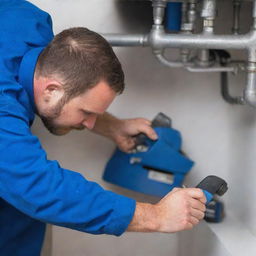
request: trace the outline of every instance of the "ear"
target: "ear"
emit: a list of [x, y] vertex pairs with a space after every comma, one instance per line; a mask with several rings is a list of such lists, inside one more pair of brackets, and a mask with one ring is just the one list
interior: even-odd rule
[[52, 102], [52, 103], [56, 102], [60, 99], [61, 99], [64, 94], [64, 90], [63, 85], [56, 81], [50, 81], [45, 87], [43, 91], [43, 98], [45, 102]]

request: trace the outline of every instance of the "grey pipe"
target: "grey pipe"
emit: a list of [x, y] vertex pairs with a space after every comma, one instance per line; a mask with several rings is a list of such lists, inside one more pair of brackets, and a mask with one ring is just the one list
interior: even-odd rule
[[256, 63], [254, 62], [252, 62], [248, 64], [248, 70], [247, 83], [246, 87], [244, 91], [244, 98], [247, 104], [248, 103], [250, 106], [255, 107], [256, 107]]
[[103, 34], [103, 37], [113, 46], [122, 46], [120, 47], [129, 46], [150, 46], [153, 48], [157, 48], [161, 49], [166, 48], [179, 48], [202, 49], [248, 49], [253, 48], [256, 44], [256, 32], [254, 31], [244, 35], [222, 35], [200, 34], [166, 34], [163, 29], [158, 27], [153, 29], [151, 33], [147, 35], [141, 34]]
[[[129, 35], [125, 35], [109, 34], [103, 35], [110, 43], [113, 46], [150, 46], [155, 51], [162, 51], [166, 48], [177, 48], [200, 49], [242, 49], [248, 51], [248, 58], [249, 62], [248, 67], [247, 85], [244, 91], [244, 99], [250, 106], [256, 107], [256, 29], [256, 0], [254, 0], [253, 9], [253, 13], [252, 13], [254, 20], [251, 32], [244, 35], [214, 35], [213, 33], [191, 34], [166, 34], [159, 19], [155, 22], [150, 33], [145, 35], [141, 34]], [[163, 55], [158, 53], [156, 56], [162, 63], [168, 66], [175, 67], [185, 66], [188, 70], [193, 71], [208, 72], [212, 71], [231, 72], [232, 68], [230, 67], [225, 67], [225, 70], [221, 69], [224, 67], [212, 67], [206, 68], [190, 67], [192, 66], [186, 67], [186, 63], [179, 62], [169, 62]], [[164, 12], [158, 11], [154, 16], [162, 16]], [[215, 1], [208, 0], [204, 3], [214, 3]], [[163, 2], [167, 2], [165, 1], [157, 1], [158, 3]]]
[[148, 39], [148, 35], [144, 34], [102, 34], [102, 35], [112, 46], [123, 47], [128, 47], [126, 46], [132, 47], [136, 47], [140, 46], [144, 47], [149, 46]]
[[191, 72], [230, 72], [234, 73], [236, 72], [236, 68], [234, 67], [223, 67], [219, 66], [215, 67], [196, 67], [192, 66], [190, 67], [186, 67], [187, 70]]
[[147, 40], [149, 44], [154, 48], [161, 48], [159, 49], [168, 48], [173, 48], [208, 49], [246, 49], [253, 48], [256, 44], [256, 35], [255, 30], [245, 35], [223, 35], [201, 34], [174, 34], [170, 35], [165, 33], [162, 27], [153, 27], [153, 28]]
[[191, 72], [231, 72], [236, 73], [237, 69], [235, 66], [230, 66], [222, 67], [224, 66], [204, 67], [200, 67], [196, 66], [194, 62], [188, 62], [184, 63], [180, 61], [173, 61], [167, 60], [164, 56], [162, 52], [155, 52], [155, 56], [158, 60], [161, 63], [166, 66], [173, 68], [178, 68], [183, 67], [187, 70]]
[[240, 17], [241, 1], [242, 0], [233, 0], [233, 26], [232, 30], [233, 34], [239, 34]]
[[155, 57], [157, 58], [159, 62], [166, 66], [173, 68], [179, 68], [184, 66], [183, 62], [179, 61], [170, 61], [165, 58], [162, 53], [155, 53]]

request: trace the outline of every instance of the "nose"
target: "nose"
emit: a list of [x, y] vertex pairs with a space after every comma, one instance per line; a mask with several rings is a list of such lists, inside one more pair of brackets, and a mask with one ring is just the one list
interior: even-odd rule
[[94, 128], [97, 117], [98, 116], [93, 116], [86, 118], [86, 119], [83, 123], [83, 124], [87, 129], [92, 130]]

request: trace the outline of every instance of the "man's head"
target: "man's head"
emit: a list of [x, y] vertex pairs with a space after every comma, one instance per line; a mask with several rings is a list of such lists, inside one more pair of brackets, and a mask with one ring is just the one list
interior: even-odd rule
[[99, 114], [103, 114], [114, 99], [116, 95], [122, 93], [124, 86], [124, 76], [121, 65], [111, 47], [106, 40], [96, 33], [84, 28], [73, 28], [65, 30], [58, 34], [48, 46], [43, 51], [39, 57], [36, 68], [34, 79], [34, 94], [37, 111], [49, 131], [57, 135], [63, 135], [73, 129], [93, 128], [96, 119]]

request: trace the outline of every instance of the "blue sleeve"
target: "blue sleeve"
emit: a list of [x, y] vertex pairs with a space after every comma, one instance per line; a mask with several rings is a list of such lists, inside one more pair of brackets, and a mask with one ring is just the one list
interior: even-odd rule
[[[5, 77], [13, 81], [17, 80], [20, 62], [27, 51], [36, 47], [44, 47], [53, 39], [52, 22], [51, 18], [49, 14], [41, 10], [29, 2], [21, 0], [12, 0], [4, 1], [0, 0], [0, 68], [1, 72], [0, 77]], [[0, 87], [8, 85], [5, 85], [0, 84]]]
[[87, 181], [83, 176], [75, 172], [61, 168], [56, 161], [49, 161], [37, 138], [31, 134], [23, 107], [11, 97], [1, 94], [0, 95], [0, 196], [22, 212], [36, 219], [49, 223], [77, 230], [94, 234], [109, 234], [120, 235], [125, 231], [133, 216], [135, 208], [135, 200], [105, 190], [95, 183]]

